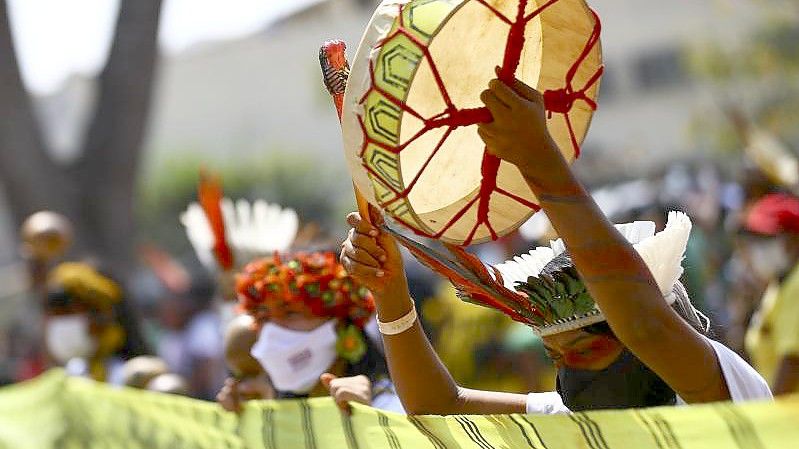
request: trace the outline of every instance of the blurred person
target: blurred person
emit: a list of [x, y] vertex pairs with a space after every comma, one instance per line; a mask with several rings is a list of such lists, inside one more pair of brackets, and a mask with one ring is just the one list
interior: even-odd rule
[[[517, 80], [512, 87], [494, 79], [481, 97], [494, 119], [477, 127], [489, 153], [518, 167], [563, 241], [552, 248], [540, 248], [530, 252], [530, 266], [516, 266], [522, 273], [511, 277], [511, 262], [503, 276], [505, 281], [517, 280], [509, 286], [494, 286], [501, 298], [470, 289], [464, 296], [481, 294], [481, 301], [521, 314], [509, 305], [523, 298], [531, 303], [533, 328], [543, 337], [547, 351], [558, 368], [556, 392], [526, 395], [472, 390], [458, 386], [431, 347], [419, 325], [407, 287], [395, 238], [353, 213], [347, 218], [352, 229], [342, 248], [341, 259], [350, 275], [374, 292], [386, 354], [398, 392], [409, 414], [566, 413], [572, 411], [699, 403], [725, 400], [740, 401], [772, 398], [765, 381], [747, 363], [729, 349], [703, 335], [709, 323], [697, 314], [678, 279], [682, 271], [681, 263], [690, 230], [690, 221], [684, 214], [671, 213], [665, 230], [655, 235], [653, 223], [636, 223], [618, 228], [612, 226], [576, 178], [548, 131], [543, 94]], [[371, 222], [381, 222], [376, 213]]]
[[258, 338], [258, 332], [255, 320], [252, 316], [245, 314], [240, 314], [230, 321], [227, 327], [224, 338], [224, 351], [226, 364], [231, 375], [217, 395], [217, 401], [228, 411], [238, 412], [242, 410], [242, 401], [251, 400], [266, 400], [276, 398], [276, 393], [266, 373], [260, 363], [250, 353]]
[[[73, 240], [73, 231], [71, 222], [62, 215], [51, 211], [39, 211], [26, 218], [19, 229], [20, 255], [24, 261], [24, 269], [20, 268], [20, 275], [27, 271], [25, 278], [12, 279], [12, 285], [19, 283], [19, 294], [11, 294], [20, 302], [14, 308], [14, 316], [4, 316], [12, 327], [13, 341], [12, 352], [19, 352], [2, 358], [6, 363], [11, 380], [22, 381], [38, 376], [47, 368], [48, 360], [42, 331], [44, 327], [42, 308], [46, 301], [47, 275], [53, 264], [69, 250]], [[12, 301], [4, 301], [10, 306]]]
[[214, 400], [218, 386], [225, 380], [224, 353], [222, 343], [223, 323], [225, 319], [215, 305], [214, 284], [208, 277], [194, 278], [189, 294], [194, 312], [187, 324], [185, 335], [187, 355], [189, 362], [190, 370], [188, 374], [184, 374], [188, 381], [192, 392], [198, 397], [207, 400]]
[[726, 314], [728, 318], [728, 323], [724, 333], [729, 347], [744, 357], [750, 359], [748, 352], [745, 347], [745, 336], [766, 289], [771, 281], [771, 275], [763, 276], [763, 270], [767, 265], [755, 264], [753, 254], [759, 251], [755, 248], [761, 245], [763, 239], [747, 231], [739, 225], [738, 229], [732, 231], [732, 252], [720, 274], [726, 290]]
[[[257, 257], [286, 252], [297, 241], [300, 230], [299, 218], [294, 210], [260, 200], [252, 202], [241, 199], [234, 201], [223, 196], [221, 180], [213, 175], [201, 171], [197, 195], [198, 201], [190, 203], [180, 218], [197, 258], [214, 280], [214, 285], [204, 297], [209, 303], [188, 323], [186, 332], [191, 337], [186, 340], [189, 351], [196, 355], [195, 361], [206, 361], [194, 368], [191, 374], [193, 379], [203, 378], [214, 381], [211, 389], [203, 389], [202, 398], [213, 398], [224, 377], [224, 366], [212, 366], [212, 362], [223, 360], [223, 332], [227, 325], [236, 315], [235, 273], [249, 261]], [[233, 380], [228, 379], [223, 390], [230, 390]], [[313, 235], [313, 225], [302, 229]], [[198, 384], [193, 380], [192, 385]]]
[[157, 357], [151, 356], [137, 356], [125, 362], [122, 368], [122, 377], [123, 385], [133, 388], [142, 389], [146, 389], [149, 382], [154, 378], [162, 374], [168, 373], [169, 369], [165, 361]]
[[[295, 245], [312, 238], [303, 236], [297, 214], [294, 210], [260, 200], [251, 203], [241, 199], [234, 201], [223, 197], [220, 181], [216, 177], [201, 173], [198, 189], [198, 203], [192, 203], [182, 215], [181, 220], [198, 258], [209, 271], [217, 275], [221, 299], [228, 300], [221, 309], [232, 310], [234, 303], [228, 301], [242, 296], [233, 275], [247, 262], [259, 257], [268, 257], [262, 260], [280, 261], [278, 254], [285, 254]], [[234, 376], [228, 379], [217, 397], [226, 408], [240, 410], [239, 394], [255, 396], [300, 397], [330, 393], [342, 408], [346, 409], [346, 401], [351, 400], [378, 406], [382, 403], [399, 405], [396, 397], [391, 395], [384, 362], [374, 342], [364, 342], [364, 321], [358, 320], [358, 326], [342, 322], [339, 327], [347, 330], [347, 336], [342, 338], [341, 359], [314, 372], [306, 383], [298, 384], [291, 374], [284, 371], [276, 379], [274, 373], [285, 368], [286, 360], [280, 356], [265, 363], [264, 357], [257, 357], [268, 374], [260, 375], [247, 357], [236, 350], [230, 368]], [[328, 331], [329, 325], [295, 311], [291, 320], [282, 322], [283, 326], [265, 322], [264, 310], [252, 315], [259, 317], [255, 326], [278, 334], [272, 337], [291, 339], [285, 332], [294, 332], [300, 343], [318, 326]], [[306, 308], [303, 298], [314, 304], [315, 312], [325, 314], [318, 298], [297, 292], [295, 298], [288, 296], [280, 299], [301, 309]], [[243, 342], [237, 350], [248, 344], [248, 335], [237, 322], [233, 327], [233, 335], [228, 333], [226, 343]], [[265, 343], [260, 337], [252, 349], [254, 356], [259, 343], [269, 358], [274, 338]], [[270, 304], [278, 316], [273, 319], [278, 321], [285, 320], [281, 305], [277, 302]], [[319, 291], [318, 295], [345, 295], [336, 286], [327, 291]], [[252, 374], [244, 384], [236, 378], [238, 374]], [[286, 270], [287, 266], [279, 262], [271, 267], [277, 271]], [[265, 380], [271, 378], [275, 393], [269, 393]], [[302, 229], [311, 235], [316, 234], [311, 223]], [[305, 279], [315, 277], [318, 273], [302, 273]], [[343, 347], [352, 342], [354, 353]], [[237, 374], [236, 364], [246, 365]], [[319, 351], [326, 350], [324, 342], [320, 342]], [[321, 278], [317, 282], [327, 283], [331, 279]], [[341, 279], [332, 279], [332, 284], [341, 283]], [[330, 315], [320, 321], [333, 321]], [[286, 264], [298, 264], [296, 258]], [[273, 288], [280, 284], [271, 279]], [[225, 357], [231, 363], [229, 351]], [[327, 368], [333, 372], [324, 373]], [[302, 364], [308, 360], [298, 360]]]
[[251, 350], [251, 355], [260, 362], [275, 390], [277, 399], [312, 397], [330, 394], [342, 410], [348, 410], [347, 401], [354, 401], [393, 411], [403, 411], [389, 379], [385, 360], [379, 346], [365, 329], [374, 314], [374, 305], [370, 291], [351, 280], [337, 260], [335, 254], [328, 252], [313, 252], [282, 256], [278, 255], [250, 262], [238, 276], [236, 286], [241, 309], [252, 316], [256, 322], [258, 337]]
[[169, 367], [170, 371], [181, 373], [189, 372], [190, 366], [187, 357], [185, 331], [188, 323], [192, 316], [192, 307], [190, 301], [186, 296], [169, 294], [159, 302], [157, 310], [157, 318], [160, 332], [157, 341], [157, 355], [166, 362]]
[[[258, 331], [255, 319], [248, 314], [240, 314], [230, 322], [225, 334], [225, 359], [232, 376], [228, 378], [217, 396], [217, 400], [227, 411], [242, 412], [242, 401], [275, 399], [277, 394], [268, 376], [259, 362], [250, 353], [258, 338]], [[319, 378], [323, 386], [329, 390], [330, 394], [339, 405], [344, 407], [347, 402], [357, 402], [370, 405], [372, 396], [371, 381], [364, 375], [338, 378], [334, 374], [326, 373]]]
[[122, 360], [116, 353], [124, 348], [126, 333], [117, 316], [115, 308], [122, 300], [122, 289], [115, 281], [101, 274], [91, 266], [84, 263], [69, 262], [58, 265], [49, 273], [47, 281], [47, 302], [45, 306], [45, 342], [49, 353], [58, 364], [64, 366], [69, 374], [90, 377], [99, 381], [110, 381], [114, 383], [121, 383]]
[[167, 292], [168, 296], [158, 304], [158, 320], [161, 327], [161, 332], [158, 338], [157, 353], [169, 365], [170, 371], [186, 378], [193, 397], [212, 401], [225, 377], [223, 359], [221, 319], [211, 305], [214, 286], [211, 282], [202, 277], [194, 277], [188, 291], [183, 293]]
[[760, 236], [759, 241], [752, 245], [752, 267], [761, 278], [767, 281], [768, 285], [746, 335], [746, 347], [755, 366], [767, 380], [777, 395], [799, 392], [799, 262], [799, 198], [786, 194], [770, 194], [755, 203], [747, 213], [745, 225], [747, 230]]

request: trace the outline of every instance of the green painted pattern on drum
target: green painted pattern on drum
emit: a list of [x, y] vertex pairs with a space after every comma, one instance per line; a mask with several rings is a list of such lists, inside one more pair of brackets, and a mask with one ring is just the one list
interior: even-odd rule
[[423, 55], [417, 48], [411, 48], [398, 44], [389, 49], [381, 60], [381, 70], [376, 73], [384, 83], [394, 86], [405, 91], [408, 91], [411, 79]]
[[[397, 32], [400, 25], [400, 17], [395, 21], [389, 34], [390, 38], [383, 42], [379, 53], [374, 62], [374, 81], [376, 89], [369, 93], [364, 103], [366, 132], [368, 139], [396, 148], [401, 146], [400, 137], [401, 116], [403, 112], [388, 100], [381, 91], [397, 100], [404, 102], [407, 98], [414, 75], [425, 56], [423, 49], [419, 45], [429, 45], [432, 39], [438, 32], [452, 12], [468, 0], [417, 0], [409, 2], [403, 9], [401, 19], [404, 28], [414, 39]], [[403, 192], [405, 187], [400, 170], [400, 154], [381, 149], [376, 145], [369, 143], [361, 157], [364, 165], [369, 169], [375, 195], [384, 204], [396, 198], [396, 192]], [[395, 200], [388, 208], [388, 212], [396, 217], [411, 223], [418, 223], [418, 219], [413, 213], [407, 198]], [[412, 40], [417, 38], [418, 44]]]
[[[374, 82], [376, 88], [397, 100], [406, 101], [413, 77], [424, 57], [424, 51], [410, 38], [402, 34], [396, 34], [400, 22], [398, 18], [393, 25], [388, 39], [384, 42], [374, 63]], [[447, 17], [466, 0], [415, 0], [403, 7], [402, 16], [405, 30], [423, 45], [427, 45], [443, 25]], [[372, 181], [374, 193], [381, 203], [386, 203], [397, 197], [396, 192], [405, 190], [400, 170], [400, 155], [382, 149], [370, 142], [361, 156], [363, 163], [370, 171], [369, 176]], [[371, 90], [364, 103], [366, 132], [369, 139], [393, 147], [400, 147], [400, 128], [402, 111], [377, 90]], [[407, 198], [396, 200], [389, 207], [389, 212], [394, 216], [412, 223], [418, 221], [412, 213]]]
[[[396, 35], [385, 42], [375, 64], [375, 80], [376, 87], [384, 91], [389, 95], [404, 101], [407, 96], [410, 86], [410, 82], [423, 56], [423, 51], [410, 39], [404, 35]], [[405, 82], [398, 82], [398, 80], [405, 80]]]
[[464, 2], [464, 0], [418, 0], [410, 4], [403, 12], [403, 17], [407, 29], [413, 32], [414, 35], [428, 45], [429, 41], [437, 32], [446, 18], [450, 15], [455, 8]]
[[398, 162], [395, 155], [375, 145], [368, 145], [364, 157], [364, 158], [372, 169], [379, 175], [382, 180], [389, 184], [394, 188], [398, 190], [402, 190], [402, 185], [400, 177]]
[[371, 173], [368, 174], [374, 188], [375, 197], [382, 203], [390, 201], [394, 194], [385, 184], [382, 179], [376, 176]]
[[403, 220], [407, 220], [411, 219], [410, 208], [409, 204], [406, 200], [402, 200], [393, 205], [388, 209], [390, 214], [395, 217]]
[[366, 109], [367, 117], [367, 131], [370, 137], [379, 142], [392, 146], [397, 145], [399, 138], [399, 130], [401, 110], [395, 105], [386, 100], [381, 94], [377, 93], [370, 94], [370, 100], [374, 97], [378, 97], [375, 102], [370, 102]]
[[[372, 182], [372, 186], [376, 197], [380, 203], [384, 204], [391, 201], [397, 196], [387, 185], [382, 177], [369, 173], [369, 177]], [[413, 220], [413, 216], [411, 215], [407, 201], [407, 199], [399, 199], [387, 207], [387, 211], [395, 217], [405, 221]]]

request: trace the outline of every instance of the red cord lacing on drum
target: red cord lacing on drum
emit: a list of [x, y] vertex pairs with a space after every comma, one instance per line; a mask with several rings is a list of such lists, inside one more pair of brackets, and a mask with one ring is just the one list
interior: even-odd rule
[[[378, 200], [381, 207], [386, 208], [408, 196], [432, 160], [455, 129], [493, 121], [492, 117], [487, 107], [458, 109], [452, 102], [428, 47], [405, 28], [403, 10], [408, 4], [399, 5], [399, 27], [374, 47], [379, 48], [387, 41], [399, 35], [406, 37], [418, 47], [428, 61], [435, 81], [446, 107], [444, 111], [427, 119], [402, 101], [376, 85], [374, 63], [370, 62], [371, 87], [360, 100], [360, 104], [364, 103], [371, 92], [378, 92], [395, 106], [424, 123], [423, 128], [405, 142], [395, 146], [385, 144], [369, 137], [363, 117], [358, 117], [364, 138], [359, 157], [363, 157], [369, 144], [374, 145], [394, 154], [398, 154], [423, 135], [434, 129], [446, 128], [444, 134], [411, 182], [401, 192], [386, 182], [381, 183], [396, 196], [387, 201]], [[469, 246], [481, 224], [486, 226], [493, 241], [499, 237], [489, 221], [489, 207], [491, 196], [496, 193], [507, 197], [536, 211], [540, 209], [538, 205], [497, 186], [497, 177], [501, 160], [484, 150], [481, 168], [482, 179], [478, 195], [469, 201], [435, 234], [430, 234], [397, 217], [398, 221], [418, 234], [430, 238], [439, 239], [477, 203], [477, 221], [462, 245]], [[590, 9], [595, 21], [594, 28], [580, 55], [567, 73], [564, 88], [544, 91], [544, 103], [550, 119], [553, 113], [564, 114], [575, 156], [579, 157], [580, 149], [570, 121], [569, 112], [576, 101], [581, 100], [587, 103], [590, 108], [595, 110], [598, 105], [585, 94], [601, 77], [604, 67], [599, 68], [582, 88], [576, 90], [572, 84], [576, 72], [599, 40], [601, 25], [598, 15]], [[530, 0], [519, 0], [516, 16], [512, 21], [484, 0], [474, 0], [487, 8], [510, 27], [502, 65], [498, 78], [509, 86], [513, 84], [525, 43], [524, 35], [527, 24], [559, 0], [550, 0], [529, 14], [524, 14]], [[372, 176], [382, 180], [382, 176], [364, 162], [363, 166]]]

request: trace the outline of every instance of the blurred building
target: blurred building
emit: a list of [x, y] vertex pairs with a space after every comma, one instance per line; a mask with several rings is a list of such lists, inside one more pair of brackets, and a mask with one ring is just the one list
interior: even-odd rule
[[[319, 46], [325, 39], [340, 38], [349, 43], [349, 53], [352, 57], [377, 0], [320, 0], [272, 23], [262, 31], [241, 39], [204, 43], [177, 55], [162, 58], [147, 147], [149, 164], [156, 164], [176, 152], [190, 152], [211, 157], [250, 156], [274, 148], [318, 153], [336, 168], [344, 168], [340, 152], [340, 131], [331, 103], [321, 83], [317, 54]], [[606, 66], [598, 111], [585, 145], [587, 158], [602, 156], [624, 161], [624, 166], [611, 168], [637, 170], [650, 168], [694, 152], [686, 134], [686, 123], [693, 113], [713, 103], [708, 89], [693, 83], [684, 58], [685, 45], [698, 40], [713, 38], [733, 41], [745, 35], [745, 30], [757, 16], [749, 0], [719, 0], [674, 4], [651, 0], [594, 0], [589, 3], [598, 10], [603, 21], [603, 50]], [[40, 117], [49, 124], [49, 138], [63, 159], [72, 156], [92, 101], [91, 82], [73, 77], [60, 92], [38, 101]]]
[[[353, 56], [362, 32], [376, 4], [377, 0], [320, 0], [268, 25], [264, 30], [241, 39], [200, 44], [178, 55], [163, 56], [147, 144], [147, 165], [152, 168], [177, 153], [189, 153], [219, 160], [235, 157], [250, 157], [271, 149], [311, 152], [324, 159], [324, 170], [345, 170], [341, 150], [339, 125], [329, 98], [322, 85], [317, 55], [320, 44], [326, 39], [339, 38], [349, 43], [349, 56]], [[673, 159], [695, 155], [696, 148], [689, 143], [686, 126], [693, 113], [714, 104], [709, 90], [693, 83], [682, 55], [686, 43], [711, 37], [733, 40], [742, 36], [757, 14], [752, 14], [754, 3], [746, 0], [718, 0], [671, 3], [654, 0], [592, 0], [603, 20], [603, 48], [607, 69], [601, 90], [600, 105], [584, 148], [583, 176], [604, 179], [617, 174], [651, 171]], [[62, 91], [37, 101], [38, 113], [48, 127], [48, 138], [58, 152], [59, 158], [69, 159], [78, 145], [92, 100], [92, 83], [82, 78], [71, 78]], [[0, 261], [9, 249], [0, 236]], [[3, 216], [0, 212], [0, 234], [3, 234]]]
[[[205, 44], [163, 62], [149, 141], [150, 162], [155, 163], [177, 150], [188, 150], [222, 158], [230, 154], [251, 155], [273, 148], [313, 152], [326, 159], [326, 167], [343, 170], [338, 123], [326, 92], [322, 87], [316, 55], [321, 41], [339, 37], [350, 44], [349, 55], [353, 56], [363, 30], [377, 1], [373, 0], [322, 0], [270, 25], [267, 29], [243, 39]], [[591, 2], [603, 19], [603, 44], [607, 70], [602, 89], [600, 107], [585, 146], [588, 157], [606, 157], [625, 162], [622, 166], [607, 167], [609, 172], [651, 170], [671, 160], [688, 156], [694, 151], [686, 134], [686, 125], [693, 112], [713, 104], [708, 91], [692, 83], [683, 55], [685, 46], [698, 39], [711, 38], [734, 39], [752, 21], [751, 2], [744, 0], [717, 0], [702, 2], [665, 3], [655, 0], [596, 0]]]
[[318, 57], [319, 46], [326, 40], [336, 38], [345, 40], [349, 45], [350, 58], [354, 54], [362, 32], [372, 13], [374, 2], [361, 0], [327, 0], [311, 5], [273, 23], [264, 30], [243, 39], [205, 44], [164, 61], [161, 70], [149, 142], [151, 163], [155, 163], [175, 151], [192, 151], [218, 158], [234, 154], [247, 157], [272, 149], [314, 152], [324, 158], [326, 167], [344, 170], [339, 126], [331, 100], [322, 83]]
[[755, 2], [744, 0], [718, 0], [672, 3], [653, 0], [595, 0], [588, 2], [598, 11], [603, 23], [602, 37], [605, 72], [600, 92], [599, 106], [584, 146], [584, 158], [590, 160], [582, 174], [590, 178], [595, 174], [600, 179], [621, 175], [638, 175], [658, 169], [675, 160], [700, 156], [688, 133], [689, 121], [701, 111], [712, 111], [718, 106], [712, 88], [698, 84], [690, 72], [685, 50], [691, 45], [709, 39], [726, 41], [733, 45], [747, 35], [747, 31], [760, 16], [754, 14]]

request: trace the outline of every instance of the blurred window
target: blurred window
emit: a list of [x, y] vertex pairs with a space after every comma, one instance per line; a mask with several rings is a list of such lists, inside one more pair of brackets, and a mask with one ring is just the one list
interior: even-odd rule
[[633, 63], [634, 71], [634, 78], [638, 86], [643, 89], [654, 89], [670, 87], [684, 83], [687, 79], [687, 75], [683, 60], [681, 51], [677, 48], [666, 48], [651, 51], [638, 57]]
[[786, 24], [770, 27], [761, 34], [760, 39], [763, 45], [768, 48], [772, 48], [780, 58], [791, 60], [795, 60], [799, 59], [799, 45], [796, 44], [799, 42], [799, 25], [793, 24]]

